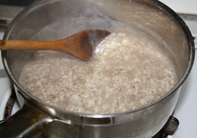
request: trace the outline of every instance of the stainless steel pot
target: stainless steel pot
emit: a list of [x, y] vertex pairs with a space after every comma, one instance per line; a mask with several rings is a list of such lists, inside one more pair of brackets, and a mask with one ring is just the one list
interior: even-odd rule
[[176, 67], [179, 81], [175, 87], [164, 96], [153, 103], [139, 109], [133, 111], [116, 114], [97, 115], [95, 114], [85, 114], [66, 111], [47, 104], [35, 98], [26, 91], [18, 82], [21, 70], [26, 63], [36, 51], [2, 51], [2, 57], [5, 69], [12, 82], [13, 82], [17, 91], [17, 96], [22, 109], [13, 116], [3, 122], [0, 126], [0, 137], [35, 137], [33, 136], [60, 138], [58, 137], [71, 138], [147, 138], [152, 136], [158, 132], [163, 126], [175, 108], [179, 94], [181, 86], [187, 77], [192, 67], [194, 56], [194, 43], [190, 32], [187, 26], [179, 16], [169, 8], [160, 2], [155, 0], [68, 0], [42, 0], [34, 3], [21, 12], [14, 20], [9, 27], [5, 34], [4, 39], [39, 40], [51, 40], [60, 39], [83, 30], [90, 29], [104, 29], [112, 32], [117, 29], [117, 24], [110, 23], [111, 19], [127, 26], [131, 26], [147, 34], [155, 40], [161, 48], [172, 60]]

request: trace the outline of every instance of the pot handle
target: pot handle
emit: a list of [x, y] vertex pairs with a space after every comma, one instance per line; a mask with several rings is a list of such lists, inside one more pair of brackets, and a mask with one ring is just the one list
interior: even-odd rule
[[21, 110], [20, 110], [15, 114], [2, 122], [0, 125], [0, 138], [25, 138], [36, 137], [40, 135], [44, 126], [53, 121], [53, 119], [40, 110], [36, 108], [32, 105], [27, 102], [26, 102]]

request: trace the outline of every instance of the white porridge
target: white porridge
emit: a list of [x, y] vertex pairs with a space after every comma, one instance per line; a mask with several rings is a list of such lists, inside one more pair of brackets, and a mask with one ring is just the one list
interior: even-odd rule
[[162, 53], [155, 43], [149, 38], [147, 36], [136, 33], [128, 34], [121, 32], [112, 34], [104, 43], [97, 47], [96, 52], [93, 59], [88, 62], [82, 61], [74, 57], [61, 52], [53, 51], [41, 51], [37, 52], [24, 68], [21, 75], [20, 80], [21, 85], [30, 93], [37, 98], [47, 103], [69, 111], [98, 114], [115, 113], [134, 110], [135, 109], [150, 103], [164, 95], [177, 83], [177, 77], [175, 69], [171, 62], [166, 55]]

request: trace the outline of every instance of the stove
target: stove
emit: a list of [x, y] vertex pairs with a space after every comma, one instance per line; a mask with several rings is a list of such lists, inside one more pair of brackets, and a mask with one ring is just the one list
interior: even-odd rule
[[[195, 109], [197, 104], [197, 91], [196, 93], [197, 87], [196, 83], [197, 81], [197, 73], [195, 72], [197, 69], [197, 63], [196, 58], [194, 62], [193, 68], [189, 76], [185, 82], [182, 86], [179, 99], [177, 105], [173, 114], [169, 119], [166, 125], [162, 128], [160, 132], [152, 138], [196, 138], [197, 132], [197, 110]], [[19, 104], [17, 103], [15, 94], [13, 88], [12, 84], [11, 84], [3, 67], [2, 61], [0, 58], [0, 121], [12, 115], [20, 109]], [[197, 10], [196, 6], [197, 2], [196, 0], [181, 0], [183, 1], [177, 0], [160, 0], [164, 3], [170, 7], [174, 10], [183, 18], [190, 29], [195, 40], [197, 46]], [[12, 20], [23, 8], [35, 0], [29, 0], [29, 3], [22, 2], [22, 0], [18, 0], [17, 4], [12, 5], [12, 4], [5, 1], [0, 2], [0, 13], [6, 13], [4, 14], [0, 14], [0, 39], [3, 39], [4, 32], [9, 24]], [[5, 3], [7, 5], [1, 5]], [[197, 47], [195, 51], [197, 52]]]

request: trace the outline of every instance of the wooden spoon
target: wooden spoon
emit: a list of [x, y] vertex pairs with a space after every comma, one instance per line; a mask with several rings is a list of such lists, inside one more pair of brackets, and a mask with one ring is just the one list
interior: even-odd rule
[[99, 43], [104, 40], [104, 38], [111, 34], [110, 32], [103, 30], [86, 30], [73, 35], [67, 38], [59, 40], [53, 41], [35, 41], [15, 40], [0, 40], [0, 50], [58, 50], [65, 51], [76, 56], [77, 57], [84, 60], [88, 60], [91, 59], [94, 49]]

